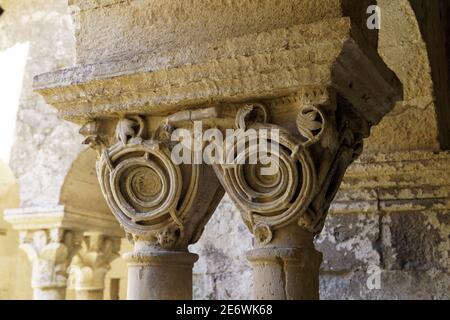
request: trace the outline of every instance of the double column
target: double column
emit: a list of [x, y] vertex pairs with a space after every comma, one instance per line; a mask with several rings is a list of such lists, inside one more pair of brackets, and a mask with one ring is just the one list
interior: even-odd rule
[[112, 262], [119, 257], [121, 238], [109, 236], [94, 232], [86, 232], [83, 236], [81, 243], [80, 248], [73, 258], [69, 270], [73, 283], [73, 288], [75, 291], [77, 300], [104, 300], [105, 279], [107, 272], [110, 270]]
[[[188, 252], [187, 247], [199, 238], [204, 226], [215, 209], [225, 190], [240, 210], [244, 221], [255, 237], [255, 247], [247, 254], [254, 270], [254, 297], [258, 299], [319, 299], [319, 270], [322, 255], [314, 249], [313, 238], [322, 229], [327, 211], [346, 169], [362, 150], [362, 138], [367, 135], [367, 125], [350, 111], [336, 116], [336, 95], [334, 90], [323, 89], [320, 96], [313, 101], [304, 99], [311, 94], [305, 90], [287, 99], [275, 99], [267, 103], [256, 102], [237, 105], [225, 117], [213, 119], [219, 114], [219, 106], [203, 110], [173, 114], [156, 127], [147, 127], [148, 119], [140, 116], [125, 116], [116, 122], [115, 142], [108, 147], [98, 142], [103, 140], [99, 132], [91, 130], [87, 141], [98, 141], [91, 146], [100, 150], [97, 171], [101, 188], [112, 211], [134, 244], [134, 250], [124, 256], [128, 263], [128, 299], [190, 299], [192, 295], [192, 267], [198, 257]], [[196, 128], [182, 123], [187, 119], [221, 122], [216, 128], [216, 139], [203, 139], [196, 148], [194, 136], [190, 148], [182, 149], [171, 140], [175, 129], [183, 129], [186, 136], [191, 135]], [[183, 160], [192, 159], [198, 151], [211, 165], [184, 163], [177, 164], [181, 149], [184, 153]], [[291, 114], [290, 119], [278, 124], [269, 116], [272, 108]], [[230, 130], [235, 129], [233, 138], [217, 139]], [[82, 131], [99, 127], [99, 123], [89, 123]]]
[[[196, 9], [190, 10], [176, 25], [182, 40], [165, 39], [169, 47], [148, 54], [146, 45], [138, 60], [121, 60], [123, 51], [108, 61], [85, 61], [73, 68], [40, 75], [34, 80], [37, 91], [69, 121], [83, 124], [81, 133], [86, 136], [85, 142], [98, 151], [97, 174], [103, 194], [111, 210], [134, 244], [134, 251], [125, 256], [129, 264], [129, 299], [186, 299], [192, 296], [192, 266], [197, 257], [186, 249], [199, 238], [206, 223], [226, 190], [242, 214], [243, 220], [255, 237], [255, 246], [248, 256], [254, 268], [255, 299], [318, 299], [318, 273], [321, 257], [313, 245], [313, 237], [321, 231], [327, 212], [347, 167], [361, 152], [363, 138], [368, 137], [370, 127], [378, 123], [402, 97], [401, 83], [377, 54], [377, 31], [367, 30], [366, 9], [374, 0], [335, 1], [329, 15], [317, 15], [316, 8], [293, 10], [299, 15], [295, 26], [282, 14], [275, 18], [285, 22], [275, 29], [266, 26], [267, 17], [273, 20], [276, 13], [267, 6], [254, 7], [246, 14], [232, 15], [232, 19], [248, 25], [248, 15], [258, 16], [258, 26], [246, 34], [217, 26], [213, 18], [200, 25]], [[171, 138], [173, 130], [183, 128], [192, 131], [196, 120], [202, 120], [205, 128], [216, 129], [226, 136], [227, 129], [252, 130], [257, 137], [256, 146], [243, 145], [225, 156], [234, 163], [196, 164], [174, 161], [170, 154], [177, 148]], [[269, 152], [271, 174], [267, 174], [267, 158], [252, 165], [245, 159], [259, 153], [260, 146], [278, 145], [279, 149]], [[220, 12], [237, 12], [231, 3], [223, 2], [218, 7], [202, 6], [211, 16]], [[105, 21], [112, 29], [120, 27], [111, 15], [105, 14]], [[173, 30], [172, 19], [162, 21], [158, 28]], [[200, 148], [212, 145], [213, 135], [199, 142]], [[95, 19], [81, 19], [85, 31]], [[136, 13], [146, 19], [151, 6]], [[97, 11], [83, 10], [83, 14], [94, 17]], [[171, 32], [157, 34], [157, 42]], [[125, 12], [130, 8], [122, 4], [117, 10]], [[142, 34], [138, 25], [135, 34]], [[108, 78], [106, 70], [113, 70]], [[90, 48], [79, 48], [85, 53]], [[299, 5], [297, 0], [290, 7]]]
[[[31, 284], [34, 300], [65, 300], [70, 275], [73, 281], [77, 300], [102, 300], [106, 273], [110, 267], [110, 263], [117, 257], [120, 246], [120, 239], [114, 225], [109, 230], [114, 235], [105, 235], [98, 232], [89, 232], [85, 230], [89, 225], [89, 219], [87, 215], [65, 210], [63, 206], [53, 208], [31, 208], [6, 210], [5, 218], [19, 233], [19, 246], [27, 255], [32, 267]], [[96, 224], [101, 220], [97, 219]]]

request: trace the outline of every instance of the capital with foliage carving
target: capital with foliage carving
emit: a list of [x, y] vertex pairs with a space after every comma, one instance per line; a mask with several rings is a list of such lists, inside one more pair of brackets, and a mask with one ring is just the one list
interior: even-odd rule
[[108, 271], [110, 270], [112, 261], [119, 257], [121, 239], [107, 236], [96, 233], [89, 234], [88, 233], [84, 235], [80, 248], [73, 258], [72, 263], [69, 269], [73, 282], [73, 286], [75, 290], [103, 290], [105, 286], [105, 277]]
[[20, 248], [26, 252], [29, 259], [32, 264], [32, 287], [41, 289], [58, 287], [65, 288], [67, 285], [68, 275], [67, 271], [70, 263], [73, 257], [79, 248], [82, 237], [82, 233], [56, 228], [55, 229], [22, 231], [19, 233], [20, 237]]

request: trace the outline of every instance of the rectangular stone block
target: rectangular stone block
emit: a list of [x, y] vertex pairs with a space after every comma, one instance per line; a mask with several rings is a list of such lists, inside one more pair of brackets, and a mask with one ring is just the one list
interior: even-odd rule
[[379, 265], [380, 261], [379, 247], [380, 229], [380, 219], [378, 214], [333, 214], [328, 216], [323, 232], [316, 238], [316, 243], [317, 249], [323, 253], [323, 262], [321, 268], [324, 271], [353, 271], [365, 268], [369, 265]]
[[449, 258], [450, 242], [450, 211], [432, 212], [424, 211], [426, 212], [406, 212], [392, 213], [383, 217], [382, 224], [383, 241], [382, 242], [382, 254], [385, 267], [392, 270], [425, 271], [436, 269], [449, 271], [450, 262]]
[[380, 289], [370, 288], [367, 284], [371, 276], [364, 271], [358, 271], [344, 274], [334, 273], [323, 273], [320, 278], [320, 287], [321, 299], [326, 300], [420, 300], [446, 300], [450, 299], [450, 274], [441, 272], [415, 272], [393, 271], [382, 271], [380, 275]]

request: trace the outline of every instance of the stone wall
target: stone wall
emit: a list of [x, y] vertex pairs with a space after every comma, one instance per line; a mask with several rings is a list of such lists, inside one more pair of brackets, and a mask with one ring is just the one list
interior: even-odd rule
[[[379, 0], [386, 14], [380, 35], [379, 52], [403, 82], [405, 87], [405, 101], [375, 129], [367, 144], [365, 156], [350, 169], [328, 219], [323, 234], [316, 239], [319, 249], [324, 252], [321, 279], [321, 295], [322, 299], [407, 298], [450, 299], [449, 242], [450, 154], [444, 152], [435, 154], [440, 148], [431, 70], [426, 49], [414, 13], [406, 0], [389, 1]], [[108, 42], [113, 36], [99, 24], [98, 34], [94, 35], [80, 29], [80, 20], [73, 23], [65, 0], [0, 0], [5, 12], [0, 18], [0, 51], [22, 42], [30, 42], [30, 49], [17, 120], [16, 138], [10, 163], [20, 186], [20, 205], [44, 207], [58, 203], [64, 175], [82, 148], [76, 126], [58, 119], [55, 110], [44, 103], [43, 99], [31, 91], [31, 82], [34, 75], [75, 64], [76, 46], [90, 47], [93, 51], [78, 52], [78, 62], [109, 58], [108, 45], [120, 45], [120, 41]], [[200, 241], [191, 247], [191, 251], [198, 253], [201, 257], [194, 270], [194, 296], [198, 299], [250, 299], [252, 282], [250, 269], [245, 252], [251, 247], [252, 237], [242, 222], [240, 214], [226, 195], [208, 225]], [[24, 255], [15, 249], [18, 245], [17, 234], [11, 232], [7, 238], [0, 238], [0, 245], [13, 249], [7, 253], [0, 248], [0, 265], [11, 264], [14, 256], [18, 257], [16, 268], [21, 276], [12, 276], [16, 283], [0, 286], [0, 298], [30, 298], [30, 291], [25, 290], [22, 280], [28, 277], [29, 267]], [[108, 277], [121, 280], [120, 298], [126, 298], [126, 273], [124, 261], [116, 261]], [[381, 269], [381, 290], [369, 290], [366, 284], [369, 277], [367, 270], [371, 265]], [[72, 7], [78, 19], [96, 19], [89, 13], [98, 9], [97, 1], [82, 1], [92, 5], [83, 7]], [[133, 29], [133, 10], [139, 10], [139, 0], [130, 7], [130, 18], [122, 17], [121, 24], [128, 25], [131, 29], [117, 31], [120, 36], [131, 37]], [[136, 48], [125, 48], [121, 51], [126, 56], [131, 49], [138, 52], [143, 44], [136, 37]], [[128, 5], [127, 1], [109, 0], [110, 5]], [[136, 21], [146, 27], [146, 21]], [[75, 40], [75, 32], [78, 36], [78, 44]], [[72, 0], [71, 5], [81, 2]], [[130, 250], [126, 244], [123, 251]]]
[[[394, 299], [448, 299], [450, 282], [449, 266], [449, 238], [450, 232], [449, 209], [450, 153], [417, 152], [397, 153], [379, 155], [365, 154], [348, 172], [344, 182], [335, 200], [324, 231], [317, 239], [317, 245], [324, 254], [324, 262], [322, 266], [321, 290], [323, 295], [335, 299], [343, 298]], [[370, 275], [366, 272], [372, 268], [380, 271], [381, 288], [373, 291], [366, 285]]]

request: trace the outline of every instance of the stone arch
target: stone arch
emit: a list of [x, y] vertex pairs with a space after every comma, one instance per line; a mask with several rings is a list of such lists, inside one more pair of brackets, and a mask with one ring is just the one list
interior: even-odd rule
[[60, 204], [61, 204], [67, 207], [75, 207], [81, 210], [88, 210], [97, 212], [100, 214], [107, 214], [109, 210], [99, 187], [95, 169], [95, 165], [97, 154], [92, 149], [85, 149], [76, 157], [66, 175], [60, 192]]
[[110, 210], [101, 192], [96, 173], [96, 165], [97, 153], [91, 149], [84, 149], [74, 160], [64, 179], [60, 192], [59, 204], [63, 206], [66, 212], [72, 212], [78, 215], [86, 216], [85, 225], [85, 229], [89, 231], [100, 231], [119, 236], [123, 236], [123, 232]]
[[394, 71], [403, 83], [404, 89], [404, 100], [398, 103], [393, 111], [375, 128], [367, 144], [367, 150], [375, 152], [405, 151], [420, 150], [438, 151], [449, 148], [449, 123], [448, 90], [444, 86], [448, 86], [445, 53], [445, 48], [441, 45], [446, 41], [439, 41], [439, 37], [444, 37], [443, 30], [435, 21], [445, 20], [445, 16], [439, 2], [433, 2], [417, 0], [378, 0], [382, 15], [382, 24], [379, 36], [379, 53], [390, 69]]
[[436, 110], [439, 133], [439, 141], [441, 148], [446, 150], [450, 148], [450, 32], [450, 24], [449, 20], [450, 8], [450, 2], [446, 1], [436, 1], [410, 0], [410, 3], [417, 19], [422, 37], [425, 42], [430, 64], [434, 87], [434, 93], [437, 105]]
[[[72, 163], [65, 177], [60, 192], [59, 203], [64, 206], [65, 214], [76, 212], [77, 216], [86, 215], [86, 220], [82, 221], [85, 225], [86, 231], [98, 232], [113, 236], [123, 237], [124, 233], [111, 212], [101, 192], [96, 174], [96, 167], [97, 153], [91, 149], [83, 149], [78, 155]], [[126, 267], [125, 261], [121, 259], [117, 259], [111, 263], [111, 268], [106, 275], [105, 282], [105, 297], [110, 298], [107, 294], [111, 292], [111, 279], [119, 280], [122, 282], [120, 296], [126, 296]], [[75, 276], [70, 273], [69, 286], [66, 299], [75, 299], [76, 295], [74, 287]], [[125, 239], [122, 239], [121, 244], [122, 249], [126, 251], [131, 247]]]

